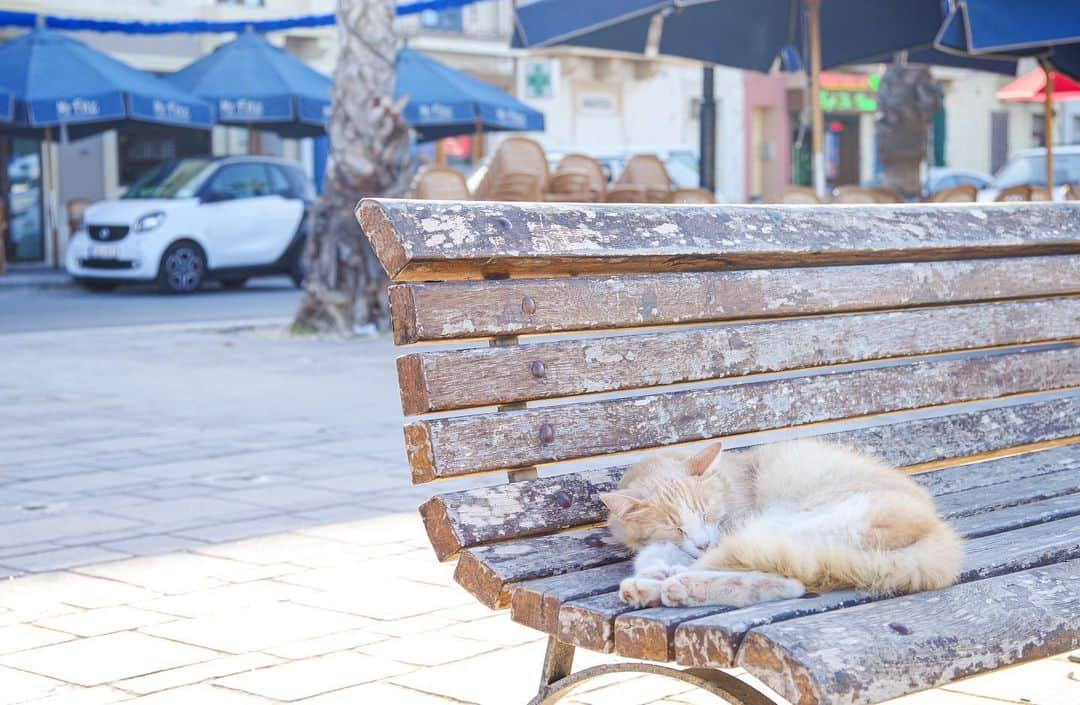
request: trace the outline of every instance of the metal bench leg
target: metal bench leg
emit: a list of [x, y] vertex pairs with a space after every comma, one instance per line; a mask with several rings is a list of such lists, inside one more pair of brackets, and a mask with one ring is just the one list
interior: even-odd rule
[[682, 670], [650, 663], [627, 662], [591, 667], [575, 673], [571, 673], [575, 647], [558, 641], [555, 637], [549, 637], [540, 686], [537, 694], [528, 705], [553, 705], [558, 702], [577, 686], [590, 680], [614, 673], [631, 673], [656, 675], [673, 679], [693, 685], [721, 698], [732, 705], [774, 705], [771, 700], [748, 684], [725, 672], [711, 669], [690, 669]]

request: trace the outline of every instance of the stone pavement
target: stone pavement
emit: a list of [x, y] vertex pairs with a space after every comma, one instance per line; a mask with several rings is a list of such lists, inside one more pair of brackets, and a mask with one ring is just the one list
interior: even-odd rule
[[[387, 339], [345, 342], [286, 338], [273, 328], [158, 326], [0, 336], [0, 576], [0, 651], [0, 705], [88, 705], [138, 701], [147, 705], [237, 703], [511, 705], [526, 702], [535, 688], [544, 643], [539, 636], [482, 607], [451, 583], [452, 566], [435, 563], [414, 508], [431, 490], [410, 487], [403, 457], [392, 347]], [[1080, 668], [1062, 655], [894, 702], [909, 705], [990, 705], [1003, 702], [1066, 705], [1080, 703]], [[576, 694], [570, 705], [706, 704], [710, 699], [658, 678], [615, 678]], [[582, 653], [578, 666], [601, 662], [604, 657]]]

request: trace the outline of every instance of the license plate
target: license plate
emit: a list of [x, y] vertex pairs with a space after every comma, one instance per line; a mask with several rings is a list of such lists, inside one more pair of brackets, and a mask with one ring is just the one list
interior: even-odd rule
[[96, 259], [116, 259], [119, 255], [119, 250], [117, 246], [111, 246], [91, 245], [89, 252], [90, 257]]

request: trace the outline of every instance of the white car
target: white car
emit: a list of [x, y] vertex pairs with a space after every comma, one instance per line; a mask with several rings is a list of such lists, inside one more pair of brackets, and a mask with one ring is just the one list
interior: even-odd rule
[[284, 273], [290, 275], [298, 286], [302, 277], [300, 262], [307, 226], [307, 213], [316, 193], [310, 181], [297, 164], [264, 157], [229, 157], [225, 158], [188, 158], [167, 162], [144, 174], [120, 199], [95, 203], [86, 210], [83, 227], [74, 235], [67, 248], [66, 267], [76, 282], [94, 290], [106, 290], [127, 282], [157, 282], [164, 290], [176, 293], [192, 293], [207, 279], [218, 280], [228, 288], [240, 288], [250, 276]]
[[[993, 201], [1001, 190], [1023, 184], [1046, 186], [1046, 148], [1032, 148], [1018, 151], [997, 171], [990, 186], [980, 191], [978, 197], [978, 201]], [[1053, 149], [1054, 176], [1055, 186], [1053, 200], [1064, 200], [1066, 184], [1080, 184], [1080, 145], [1055, 145]]]

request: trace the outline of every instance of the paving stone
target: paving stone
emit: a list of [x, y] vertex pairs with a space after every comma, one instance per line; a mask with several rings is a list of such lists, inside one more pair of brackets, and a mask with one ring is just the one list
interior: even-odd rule
[[108, 686], [97, 686], [89, 688], [78, 686], [65, 686], [40, 699], [35, 699], [21, 703], [19, 705], [110, 705], [123, 701], [130, 701], [130, 694]]
[[123, 632], [109, 635], [74, 640], [8, 655], [0, 657], [0, 664], [6, 665], [77, 685], [93, 686], [211, 659], [218, 655], [213, 651], [133, 632]]
[[207, 524], [211, 521], [255, 519], [268, 514], [266, 509], [240, 500], [234, 493], [228, 493], [229, 499], [203, 496], [169, 500], [151, 501], [109, 509], [110, 514], [116, 516], [158, 526], [183, 527], [194, 527]]
[[138, 705], [254, 705], [267, 704], [271, 702], [263, 698], [240, 692], [206, 684], [197, 684], [164, 691], [141, 697], [137, 701]]
[[1068, 703], [1080, 703], [1080, 665], [1063, 660], [1050, 658], [1000, 670], [949, 684], [945, 689], [959, 693], [1040, 705], [1064, 705]]
[[364, 627], [370, 622], [337, 612], [286, 603], [273, 603], [253, 608], [176, 621], [144, 628], [143, 632], [179, 641], [233, 653], [243, 653]]
[[57, 609], [64, 603], [77, 607], [90, 608], [118, 605], [147, 600], [159, 596], [154, 592], [143, 588], [93, 576], [70, 572], [55, 572], [23, 577], [13, 580], [0, 582], [0, 606], [16, 609], [21, 608], [32, 608], [41, 605], [53, 608], [53, 614], [73, 611], [70, 609]]
[[18, 556], [12, 556], [2, 559], [4, 565], [22, 572], [37, 572], [61, 570], [79, 567], [100, 562], [128, 558], [131, 554], [106, 549], [95, 546], [76, 546]]
[[[460, 606], [474, 600], [464, 592], [406, 580], [372, 580], [372, 569], [370, 565], [336, 569], [314, 570], [283, 576], [279, 580], [293, 584], [302, 585], [325, 591], [325, 596], [318, 596], [319, 604], [331, 608], [380, 620], [394, 620], [429, 613], [443, 608]], [[306, 604], [310, 600], [306, 597], [299, 600]]]
[[209, 661], [167, 670], [117, 682], [116, 686], [125, 690], [142, 695], [202, 682], [211, 679], [240, 673], [280, 663], [280, 659], [271, 655], [259, 653], [223, 656]]
[[126, 536], [117, 540], [101, 544], [102, 548], [126, 553], [132, 555], [151, 555], [172, 552], [194, 548], [205, 545], [202, 541], [165, 534], [154, 534], [144, 536], [130, 537]]
[[453, 700], [380, 681], [363, 685], [351, 687], [321, 695], [301, 701], [302, 705], [357, 705], [361, 704], [382, 705], [474, 705], [463, 701]]
[[271, 580], [260, 580], [251, 582], [232, 584], [207, 590], [203, 590], [177, 595], [162, 597], [135, 605], [141, 608], [183, 617], [194, 617], [228, 611], [240, 610], [315, 594], [312, 589]]
[[445, 628], [443, 633], [459, 637], [505, 646], [513, 646], [545, 639], [545, 634], [513, 622], [505, 612], [498, 615], [459, 624]]
[[506, 705], [510, 703], [526, 703], [536, 694], [538, 674], [543, 660], [544, 644], [530, 644], [523, 646], [499, 650], [470, 659], [444, 665], [425, 668], [389, 680], [394, 683], [425, 692], [480, 705]]
[[500, 648], [495, 644], [460, 638], [439, 633], [425, 633], [386, 640], [360, 647], [357, 651], [405, 663], [421, 666], [434, 666], [461, 660]]
[[274, 576], [282, 571], [276, 568], [188, 553], [176, 553], [163, 556], [149, 556], [79, 568], [79, 573], [101, 577], [147, 588], [166, 594], [178, 594], [219, 586], [229, 582], [240, 582]]
[[42, 697], [63, 687], [65, 684], [60, 681], [10, 668], [0, 665], [0, 705], [11, 705]]
[[307, 527], [317, 522], [317, 520], [289, 514], [278, 514], [255, 519], [243, 521], [209, 524], [205, 526], [177, 530], [175, 535], [207, 542], [218, 542], [236, 540], [295, 530]]
[[220, 544], [207, 545], [196, 550], [201, 554], [260, 564], [271, 564], [283, 562], [296, 562], [315, 555], [326, 555], [330, 557], [337, 557], [339, 563], [347, 559], [346, 550], [354, 547], [343, 542], [296, 534], [285, 533]]
[[133, 629], [174, 619], [172, 616], [128, 606], [116, 606], [92, 609], [74, 614], [47, 618], [39, 621], [38, 624], [47, 628], [83, 637], [96, 636]]
[[575, 694], [574, 698], [585, 705], [643, 705], [693, 690], [683, 683], [655, 676], [625, 678], [616, 683], [597, 689]]
[[69, 640], [73, 638], [68, 634], [29, 624], [13, 624], [8, 626], [0, 627], [0, 655], [15, 652], [26, 650]]
[[291, 660], [320, 656], [339, 651], [348, 650], [386, 640], [392, 637], [362, 629], [344, 632], [266, 648], [265, 652]]
[[19, 522], [15, 530], [5, 530], [2, 544], [6, 546], [14, 546], [52, 541], [65, 538], [76, 538], [91, 534], [122, 529], [136, 530], [146, 525], [144, 523], [95, 513], [81, 513], [65, 516], [56, 516]]
[[382, 679], [407, 672], [411, 667], [400, 663], [354, 652], [344, 652], [260, 669], [213, 681], [218, 685], [281, 701], [290, 702], [351, 686]]

